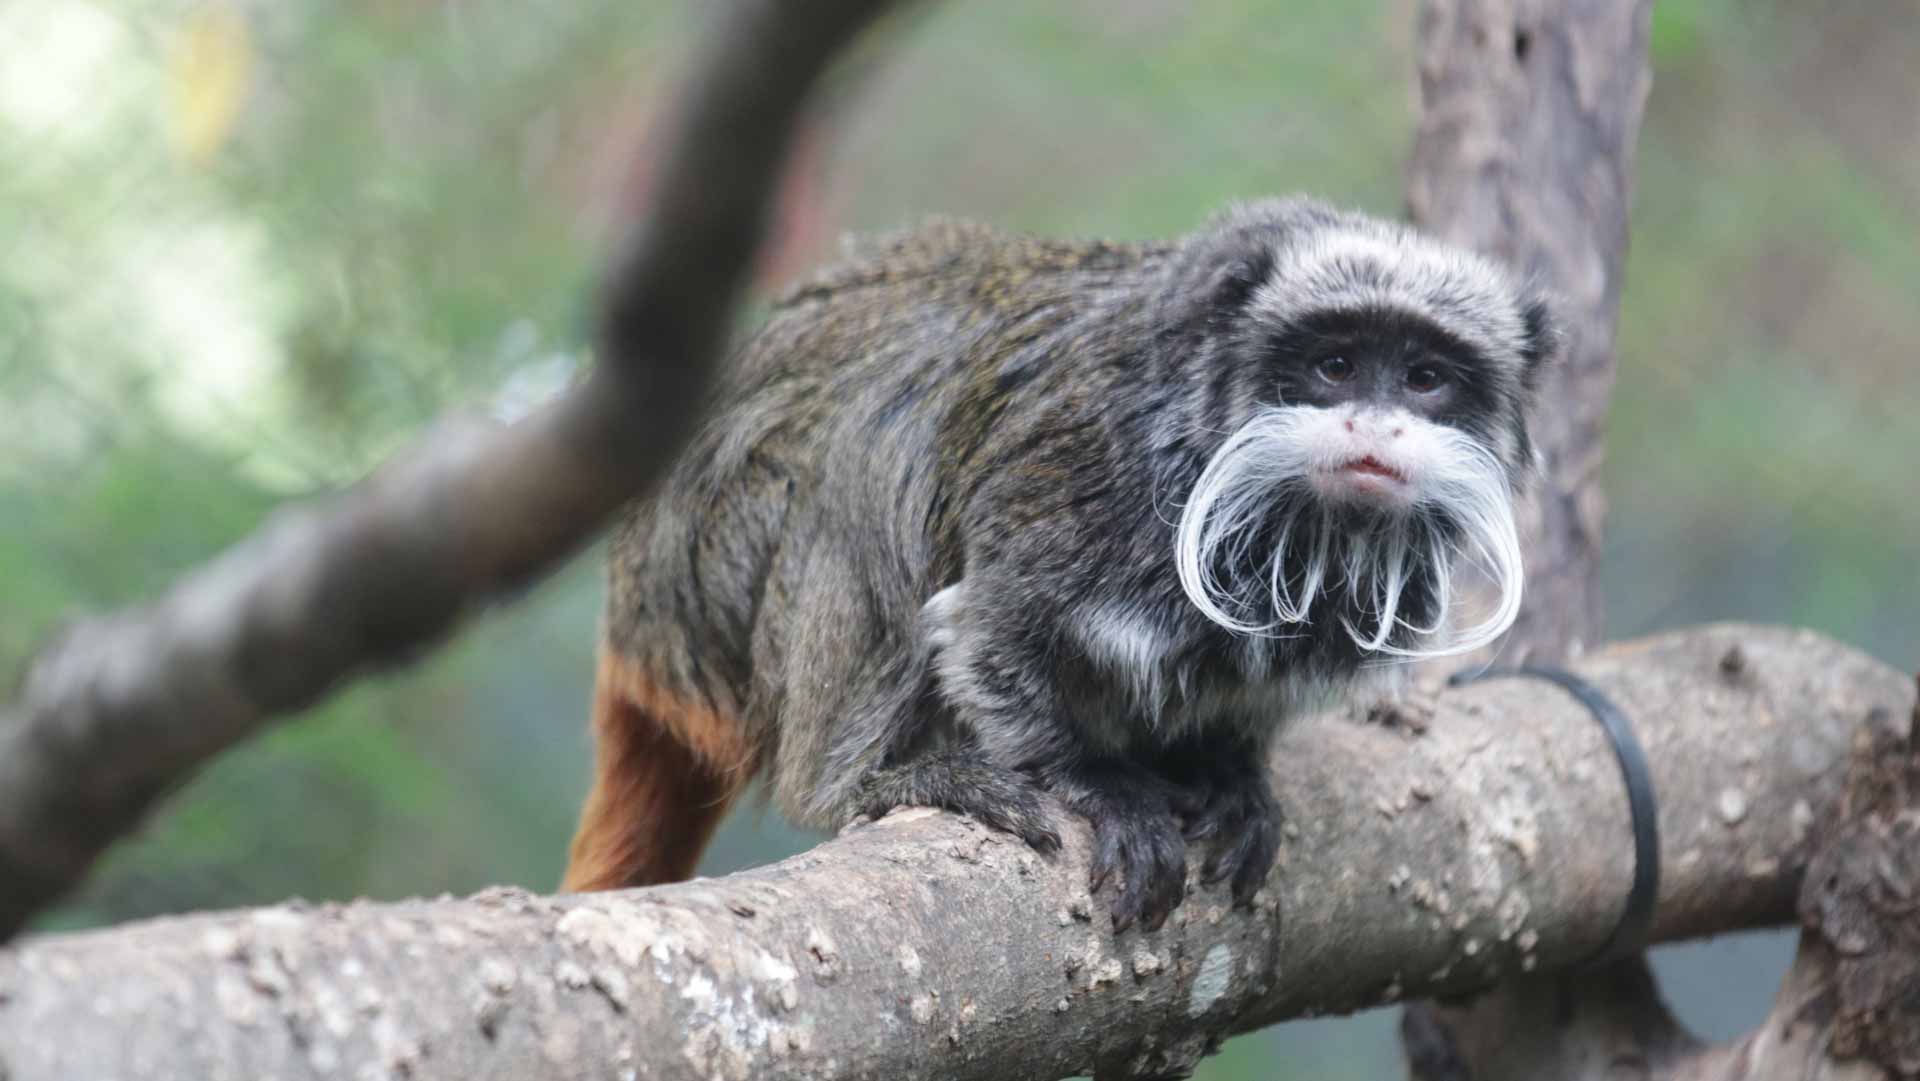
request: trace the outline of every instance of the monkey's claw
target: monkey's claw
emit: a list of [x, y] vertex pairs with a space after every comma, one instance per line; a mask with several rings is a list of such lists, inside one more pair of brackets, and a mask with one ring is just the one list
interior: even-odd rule
[[1197, 813], [1187, 816], [1185, 838], [1195, 843], [1209, 843], [1213, 848], [1201, 871], [1201, 880], [1209, 884], [1230, 879], [1233, 899], [1237, 904], [1246, 905], [1264, 881], [1278, 854], [1281, 815], [1264, 776], [1250, 768], [1217, 773], [1211, 778], [1208, 804]]
[[1156, 779], [1105, 777], [1074, 785], [1069, 805], [1089, 819], [1095, 835], [1089, 887], [1097, 894], [1113, 881], [1116, 889], [1110, 905], [1115, 934], [1138, 923], [1147, 931], [1158, 930], [1185, 897], [1186, 877], [1185, 844], [1165, 784]]

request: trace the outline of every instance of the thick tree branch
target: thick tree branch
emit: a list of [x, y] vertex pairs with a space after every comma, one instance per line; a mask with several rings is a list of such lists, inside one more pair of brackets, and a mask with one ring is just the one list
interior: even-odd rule
[[310, 705], [349, 676], [406, 660], [474, 609], [519, 589], [576, 550], [627, 500], [642, 492], [679, 445], [696, 412], [753, 258], [789, 139], [805, 99], [835, 51], [891, 0], [739, 0], [722, 5], [670, 131], [660, 182], [606, 284], [595, 376], [544, 411], [506, 429], [455, 422], [338, 497], [281, 511], [255, 535], [189, 577], [153, 606], [78, 624], [36, 659], [17, 702], [0, 708], [0, 942], [77, 879], [105, 846], [136, 823], [156, 797], [271, 718]]
[[[1564, 694], [1503, 680], [1301, 724], [1284, 735], [1275, 757], [1275, 789], [1294, 814], [1280, 865], [1251, 913], [1229, 911], [1219, 891], [1198, 891], [1160, 933], [1113, 936], [1087, 892], [1082, 824], [1062, 819], [1070, 843], [1056, 860], [951, 816], [909, 810], [773, 867], [653, 890], [549, 899], [500, 890], [470, 900], [300, 908], [181, 918], [25, 943], [0, 957], [0, 1073], [15, 1081], [76, 1077], [496, 1077], [949, 1078], [1178, 1076], [1221, 1036], [1309, 1013], [1346, 1010], [1409, 995], [1457, 994], [1584, 957], [1609, 933], [1630, 878], [1624, 793], [1608, 747], [1585, 711]], [[1726, 625], [1628, 643], [1588, 655], [1576, 668], [1616, 698], [1640, 725], [1666, 799], [1661, 825], [1667, 869], [1655, 933], [1664, 940], [1790, 919], [1814, 824], [1838, 798], [1854, 733], [1903, 727], [1913, 689], [1899, 673], [1813, 634]]]
[[1814, 829], [1813, 855], [1799, 892], [1799, 913], [1806, 930], [1770, 1016], [1754, 1031], [1732, 1044], [1705, 1046], [1684, 1031], [1664, 1006], [1643, 960], [1624, 961], [1599, 974], [1553, 974], [1509, 983], [1467, 1007], [1409, 1009], [1402, 1025], [1417, 1081], [1527, 1081], [1547, 1077], [1571, 1081], [1603, 1081], [1620, 1076], [1623, 1063], [1647, 1081], [1885, 1081], [1920, 1077], [1920, 702], [1905, 730], [1881, 718], [1857, 732], [1842, 798]]

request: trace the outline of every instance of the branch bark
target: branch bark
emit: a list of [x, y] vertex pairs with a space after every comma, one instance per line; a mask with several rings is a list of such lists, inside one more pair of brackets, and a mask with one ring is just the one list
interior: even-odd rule
[[476, 608], [515, 592], [574, 552], [626, 501], [642, 492], [676, 451], [698, 408], [755, 253], [786, 149], [805, 100], [837, 48], [888, 6], [891, 0], [739, 0], [721, 7], [668, 136], [660, 182], [607, 280], [597, 341], [599, 366], [589, 381], [546, 409], [507, 429], [457, 420], [338, 497], [280, 511], [258, 533], [192, 575], [152, 606], [80, 623], [44, 651], [31, 666], [18, 701], [0, 708], [0, 942], [75, 881], [108, 844], [136, 824], [153, 801], [204, 762], [275, 717], [310, 705], [350, 676], [410, 659]]
[[1800, 947], [1768, 1018], [1754, 1032], [1730, 1044], [1705, 1046], [1684, 1030], [1661, 1003], [1651, 974], [1637, 957], [1576, 979], [1562, 974], [1515, 981], [1468, 1005], [1408, 1011], [1402, 1025], [1416, 1081], [1530, 1081], [1544, 1076], [1572, 1081], [1603, 1081], [1629, 1074], [1652, 1081], [1888, 1081], [1920, 1077], [1920, 849], [1920, 702], [1904, 732], [1880, 718], [1857, 733], [1843, 795], [1815, 834], [1814, 855], [1799, 892]]
[[[1610, 932], [1631, 878], [1625, 798], [1609, 747], [1577, 702], [1527, 682], [1496, 681], [1319, 719], [1288, 731], [1275, 753], [1275, 790], [1295, 814], [1278, 868], [1251, 912], [1229, 911], [1220, 892], [1198, 888], [1161, 933], [1114, 936], [1087, 893], [1084, 826], [1062, 818], [1068, 847], [1053, 861], [954, 816], [906, 811], [771, 868], [651, 890], [547, 899], [503, 889], [468, 900], [292, 908], [170, 919], [82, 935], [31, 940], [0, 956], [0, 1075], [18, 1081], [72, 1077], [586, 1077], [629, 1072], [655, 1078], [948, 1078], [1181, 1076], [1223, 1036], [1287, 1019], [1422, 995], [1457, 995], [1585, 956]], [[1576, 666], [1638, 721], [1666, 801], [1661, 824], [1666, 867], [1655, 934], [1664, 940], [1790, 919], [1815, 820], [1840, 794], [1850, 744], [1862, 726], [1884, 732], [1913, 704], [1907, 679], [1863, 655], [1808, 633], [1725, 625], [1627, 643], [1590, 654]]]

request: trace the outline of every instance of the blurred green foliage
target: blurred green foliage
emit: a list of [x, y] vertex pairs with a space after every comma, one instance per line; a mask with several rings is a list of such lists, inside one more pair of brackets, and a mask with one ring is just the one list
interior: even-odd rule
[[[537, 396], [582, 360], [586, 301], [609, 225], [647, 176], [631, 159], [682, 59], [693, 5], [531, 5], [498, 1], [0, 0], [0, 485], [0, 669], [13, 670], [64, 617], [145, 599], [253, 528], [276, 503], [352, 481], [442, 411]], [[1917, 348], [1920, 344], [1920, 142], [1913, 128], [1920, 22], [1876, 17], [1871, 5], [1661, 0], [1651, 32], [1657, 75], [1644, 135], [1609, 459], [1608, 605], [1615, 634], [1720, 617], [1810, 624], [1911, 667], [1920, 650]], [[767, 272], [770, 283], [829, 253], [837, 234], [941, 211], [1052, 232], [1140, 236], [1181, 232], [1228, 199], [1297, 189], [1392, 214], [1413, 122], [1411, 4], [1265, 0], [986, 0], [945, 5], [869, 55], [883, 58], [806, 143]], [[583, 721], [600, 587], [596, 561], [587, 557], [423, 666], [357, 687], [220, 761], [191, 784], [45, 925], [66, 928], [170, 911], [308, 897], [392, 896], [556, 881], [585, 770]], [[1202, 1072], [1208, 1079], [1395, 1075], [1389, 1014], [1235, 1041]], [[1709, 1029], [1764, 1001], [1777, 948], [1685, 962]], [[810, 842], [749, 809], [725, 829], [706, 866], [714, 873], [768, 859]]]

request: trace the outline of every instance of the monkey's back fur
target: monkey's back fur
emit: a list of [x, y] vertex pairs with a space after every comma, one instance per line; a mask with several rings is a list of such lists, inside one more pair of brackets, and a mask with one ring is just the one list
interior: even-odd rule
[[[1049, 378], [1037, 349], [1149, 274], [1166, 256], [1160, 246], [1044, 242], [965, 223], [942, 222], [874, 242], [780, 297], [767, 323], [746, 341], [723, 385], [714, 418], [695, 439], [657, 498], [634, 507], [614, 532], [606, 643], [671, 698], [690, 701], [740, 726], [744, 759], [729, 768], [770, 767], [774, 799], [797, 822], [827, 828], [859, 758], [876, 751], [892, 712], [909, 713], [927, 688], [903, 667], [923, 668], [927, 659], [912, 640], [922, 604], [959, 574], [964, 556], [959, 526], [970, 498], [994, 477], [994, 462], [1037, 440], [1068, 441], [1078, 435], [1044, 425], [1068, 397], [1081, 401], [1101, 394], [1097, 364], [1072, 363], [1077, 379]], [[834, 755], [828, 734], [863, 725], [876, 729]], [[1069, 483], [1031, 512], [1046, 515], [1074, 496]], [[1064, 478], [1029, 477], [1043, 491]]]

